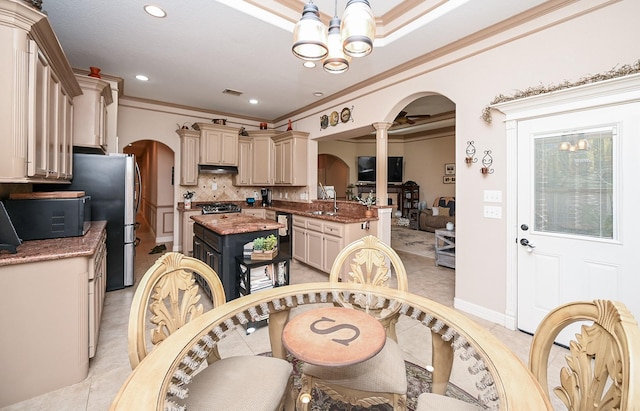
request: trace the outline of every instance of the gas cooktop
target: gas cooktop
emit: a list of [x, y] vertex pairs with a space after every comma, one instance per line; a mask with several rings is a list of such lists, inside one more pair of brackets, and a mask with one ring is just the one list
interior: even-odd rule
[[241, 211], [241, 208], [235, 204], [229, 203], [221, 203], [213, 203], [205, 204], [201, 205], [202, 214], [209, 214], [230, 213], [236, 213]]

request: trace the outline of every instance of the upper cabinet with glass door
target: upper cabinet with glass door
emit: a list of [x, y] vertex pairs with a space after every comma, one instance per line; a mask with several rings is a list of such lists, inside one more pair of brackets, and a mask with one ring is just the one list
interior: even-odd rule
[[71, 153], [73, 142], [73, 101], [82, 91], [45, 15], [23, 2], [8, 0], [0, 0], [0, 13], [3, 17], [3, 23], [0, 27], [0, 89], [7, 91], [0, 94], [0, 112], [5, 114], [5, 121], [0, 122], [0, 139], [3, 143], [3, 148], [0, 152], [0, 183], [47, 182], [71, 178]]

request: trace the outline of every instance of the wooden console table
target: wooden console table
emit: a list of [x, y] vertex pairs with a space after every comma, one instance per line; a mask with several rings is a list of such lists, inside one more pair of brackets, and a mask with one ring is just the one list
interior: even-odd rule
[[455, 231], [443, 229], [435, 230], [435, 253], [436, 255], [435, 262], [436, 267], [440, 265], [455, 269]]

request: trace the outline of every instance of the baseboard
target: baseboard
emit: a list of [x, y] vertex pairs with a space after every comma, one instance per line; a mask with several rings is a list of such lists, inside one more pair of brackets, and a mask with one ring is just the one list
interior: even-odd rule
[[167, 236], [165, 237], [157, 237], [156, 240], [156, 244], [167, 243], [173, 242], [173, 236]]
[[458, 298], [454, 298], [454, 308], [455, 308], [475, 316], [502, 326], [509, 329], [514, 330], [515, 328], [515, 319], [503, 313], [494, 311]]

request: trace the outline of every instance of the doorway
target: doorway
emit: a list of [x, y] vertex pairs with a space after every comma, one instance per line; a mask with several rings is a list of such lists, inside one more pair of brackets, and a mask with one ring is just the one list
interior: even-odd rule
[[173, 243], [174, 193], [173, 171], [175, 159], [173, 150], [161, 142], [153, 140], [138, 140], [123, 148], [123, 153], [134, 154], [139, 165], [142, 183], [141, 196], [137, 219], [143, 219], [150, 229], [157, 243]]
[[347, 199], [347, 187], [349, 183], [349, 176], [350, 168], [342, 159], [334, 155], [328, 154], [318, 154], [318, 182], [325, 186], [333, 186], [338, 200], [343, 200]]

